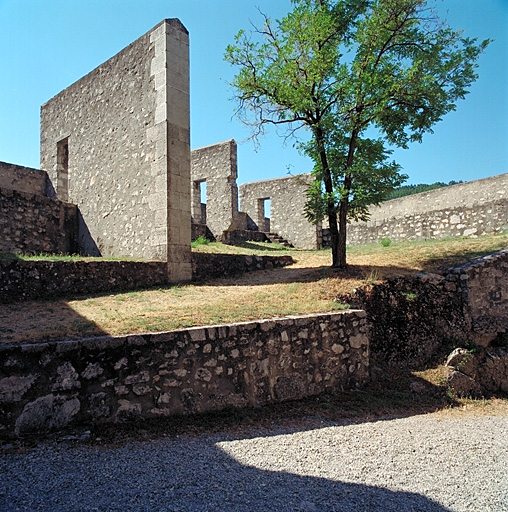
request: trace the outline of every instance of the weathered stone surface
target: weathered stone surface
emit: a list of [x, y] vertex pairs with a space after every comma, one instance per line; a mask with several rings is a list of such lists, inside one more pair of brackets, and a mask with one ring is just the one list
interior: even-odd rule
[[475, 236], [504, 231], [508, 223], [508, 173], [489, 178], [463, 183], [384, 202], [379, 206], [373, 206], [369, 209], [370, 221], [353, 223], [348, 228], [348, 244], [376, 243], [383, 238], [389, 238], [393, 241], [468, 236]]
[[505, 348], [497, 347], [489, 347], [486, 349], [478, 350], [473, 353], [463, 348], [458, 348], [453, 351], [448, 358], [446, 363], [450, 370], [448, 377], [448, 383], [452, 390], [459, 396], [478, 396], [500, 391], [504, 393], [508, 392], [508, 353]]
[[0, 379], [0, 402], [18, 402], [23, 396], [32, 386], [36, 379], [35, 375], [29, 375], [25, 376], [13, 376]]
[[462, 397], [477, 397], [481, 396], [482, 392], [480, 385], [476, 381], [475, 379], [459, 371], [455, 370], [451, 370], [447, 378], [448, 384], [457, 396]]
[[81, 387], [81, 383], [79, 381], [79, 376], [75, 369], [70, 362], [66, 362], [57, 368], [57, 377], [55, 382], [52, 388], [53, 391], [62, 390], [68, 390], [77, 389]]
[[[321, 227], [310, 223], [304, 215], [304, 206], [307, 200], [307, 190], [311, 181], [311, 175], [307, 174], [243, 184], [239, 186], [240, 210], [247, 215], [247, 228], [266, 232], [273, 232], [290, 242], [296, 247], [304, 249], [317, 249], [321, 243]], [[270, 199], [270, 217], [268, 220], [264, 211], [264, 203], [265, 199]]]
[[447, 357], [446, 365], [454, 368], [462, 373], [474, 378], [476, 373], [476, 362], [473, 354], [469, 350], [461, 348], [457, 348]]
[[[250, 322], [143, 335], [144, 344], [131, 343], [128, 336], [117, 338], [103, 337], [101, 343], [91, 343], [89, 339], [47, 343], [38, 351], [23, 351], [23, 345], [4, 346], [0, 360], [0, 387], [3, 398], [0, 428], [4, 435], [22, 435], [33, 430], [47, 430], [64, 427], [70, 423], [110, 422], [216, 410], [228, 406], [259, 405], [273, 401], [296, 399], [329, 390], [351, 389], [360, 386], [369, 379], [369, 360], [367, 326], [360, 311], [344, 311], [332, 313], [288, 317], [277, 320]], [[10, 364], [22, 351], [24, 355], [23, 367]], [[112, 341], [110, 347], [105, 343], [108, 338]], [[66, 350], [58, 350], [63, 344]]]
[[[77, 253], [78, 223], [78, 210], [76, 206], [43, 196], [21, 191], [5, 189], [0, 187], [0, 223], [1, 227], [0, 248], [0, 253], [21, 253], [25, 254], [54, 253]], [[40, 278], [40, 274], [35, 273], [31, 276], [34, 281]]]
[[0, 189], [4, 189], [15, 190], [29, 195], [46, 196], [48, 195], [49, 178], [46, 172], [38, 170], [4, 162], [0, 162]]
[[26, 404], [21, 414], [17, 419], [15, 425], [15, 431], [16, 435], [24, 434], [32, 432], [45, 432], [57, 429], [61, 429], [69, 424], [80, 409], [80, 401], [76, 398], [68, 399], [63, 396], [50, 394], [39, 398], [32, 402]]

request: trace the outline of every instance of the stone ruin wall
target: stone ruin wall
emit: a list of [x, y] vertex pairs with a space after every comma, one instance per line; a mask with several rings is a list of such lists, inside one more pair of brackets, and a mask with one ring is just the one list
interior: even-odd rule
[[83, 251], [92, 254], [128, 256], [169, 260], [169, 273], [175, 280], [190, 278], [190, 186], [188, 33], [178, 20], [165, 20], [160, 24], [93, 71], [60, 93], [41, 107], [41, 168], [47, 171], [56, 188], [57, 196], [78, 206], [90, 236]]
[[[485, 345], [497, 335], [508, 332], [508, 290], [505, 277], [508, 270], [508, 250], [504, 249], [451, 270], [446, 276], [429, 274], [398, 278], [374, 287], [371, 294], [358, 295], [367, 311], [353, 310], [187, 329], [169, 332], [28, 344], [18, 343], [0, 345], [0, 437], [8, 437], [64, 428], [76, 424], [92, 424], [145, 419], [247, 406], [261, 405], [276, 401], [296, 399], [332, 390], [351, 389], [366, 383], [370, 377], [370, 369], [381, 359], [417, 367], [434, 354], [451, 336], [457, 344], [475, 339]], [[506, 350], [487, 348], [485, 364], [491, 369], [479, 381], [485, 391], [507, 390]]]
[[[245, 229], [244, 217], [238, 211], [237, 162], [237, 148], [235, 140], [229, 140], [220, 143], [193, 150], [191, 154], [191, 182], [192, 220], [194, 224], [205, 224], [215, 238], [221, 240], [224, 231], [231, 229]], [[207, 205], [201, 203], [200, 190], [201, 182], [206, 182], [207, 192]]]
[[265, 220], [263, 213], [263, 203], [264, 199], [270, 199], [270, 231], [278, 234], [298, 248], [305, 249], [317, 249], [320, 244], [320, 228], [308, 221], [304, 214], [304, 206], [307, 198], [306, 193], [311, 177], [304, 174], [295, 176], [255, 182], [240, 185], [239, 193], [240, 199], [240, 209], [248, 215], [249, 229], [258, 229], [265, 232], [264, 226]]
[[389, 238], [394, 241], [436, 239], [448, 237], [477, 236], [508, 230], [508, 174], [502, 174], [497, 176], [460, 184], [453, 185], [384, 202], [379, 206], [370, 206], [371, 219], [367, 222], [352, 223], [348, 228], [348, 243], [352, 245], [366, 243], [376, 243], [383, 238]]
[[369, 375], [369, 343], [365, 313], [360, 311], [345, 311], [216, 326], [199, 327], [170, 332], [119, 337], [101, 337], [81, 340], [0, 346], [0, 437], [6, 437], [60, 429], [73, 424], [92, 424], [145, 419], [220, 410], [229, 407], [257, 406], [280, 401], [298, 399], [331, 390], [351, 389], [366, 383]]
[[78, 208], [74, 205], [62, 202], [46, 195], [53, 193], [47, 173], [33, 169], [6, 163], [0, 161], [0, 253], [20, 253], [27, 254], [50, 253], [78, 253], [77, 243], [78, 237]]
[[46, 196], [53, 197], [50, 193], [51, 184], [48, 176], [46, 172], [31, 168], [21, 166], [4, 162], [0, 162], [0, 189], [4, 189], [15, 190], [22, 193], [41, 196]]
[[[167, 266], [165, 262], [153, 261], [120, 261], [97, 259], [62, 261], [7, 259], [0, 259], [0, 303], [45, 299], [59, 297], [132, 290], [143, 288], [168, 285]], [[235, 254], [222, 254], [192, 253], [192, 281], [204, 281], [215, 278], [228, 277], [258, 270], [278, 268], [294, 263], [292, 256], [254, 256]]]

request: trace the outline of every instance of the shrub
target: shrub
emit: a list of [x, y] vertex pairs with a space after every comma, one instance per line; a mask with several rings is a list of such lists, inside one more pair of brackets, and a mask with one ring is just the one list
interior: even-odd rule
[[380, 238], [380, 243], [383, 247], [387, 247], [390, 246], [391, 242], [391, 239], [389, 238], [382, 238], [381, 240]]
[[197, 239], [191, 242], [191, 246], [194, 248], [198, 247], [200, 245], [206, 245], [210, 243], [210, 240], [203, 236], [199, 236]]

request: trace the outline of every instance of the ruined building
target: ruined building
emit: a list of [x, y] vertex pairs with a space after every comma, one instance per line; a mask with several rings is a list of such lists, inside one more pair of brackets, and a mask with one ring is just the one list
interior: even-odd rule
[[[178, 19], [167, 19], [81, 79], [41, 106], [41, 171], [0, 162], [0, 252], [21, 253], [55, 252], [110, 256], [127, 256], [167, 261], [169, 281], [189, 280], [192, 274], [190, 244], [192, 236], [206, 235], [229, 243], [244, 240], [277, 240], [304, 249], [314, 249], [327, 244], [327, 225], [313, 225], [306, 220], [303, 212], [310, 175], [300, 175], [237, 185], [238, 169], [236, 142], [231, 140], [189, 151], [189, 39], [187, 31]], [[367, 223], [354, 223], [349, 227], [348, 243], [376, 242], [383, 237], [399, 240], [476, 235], [508, 229], [508, 173], [490, 178], [389, 201], [371, 209], [371, 220]], [[206, 201], [202, 194], [206, 183]]]
[[47, 171], [60, 200], [76, 204], [81, 212], [80, 251], [89, 254], [120, 255], [167, 260], [170, 280], [187, 280], [191, 276], [190, 253], [190, 159], [189, 136], [189, 47], [188, 32], [178, 19], [169, 19], [162, 22], [109, 60], [44, 104], [41, 109], [41, 168]]

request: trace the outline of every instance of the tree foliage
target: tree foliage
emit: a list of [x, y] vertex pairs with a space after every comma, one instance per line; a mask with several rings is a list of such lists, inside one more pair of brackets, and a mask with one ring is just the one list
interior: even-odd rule
[[[310, 140], [299, 147], [313, 159], [315, 183], [310, 187], [306, 213], [315, 222], [327, 216], [331, 233], [333, 266], [346, 266], [346, 237], [348, 219], [366, 219], [368, 204], [377, 204], [389, 190], [400, 185], [405, 178], [397, 164], [389, 161], [388, 145], [406, 148], [410, 142], [421, 142], [423, 136], [466, 95], [468, 87], [475, 81], [478, 56], [489, 43], [466, 38], [440, 21], [426, 0], [293, 0], [293, 10], [282, 19], [274, 22], [264, 15], [264, 24], [248, 32], [241, 30], [226, 51], [226, 59], [239, 68], [233, 83], [239, 104], [237, 114], [252, 127], [254, 138], [263, 133], [267, 125], [284, 126], [290, 136], [303, 127], [310, 131]], [[377, 138], [368, 137], [373, 129], [378, 134]]]

